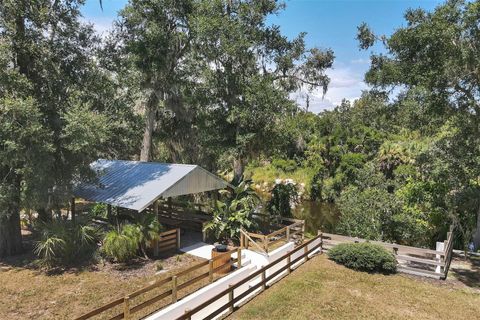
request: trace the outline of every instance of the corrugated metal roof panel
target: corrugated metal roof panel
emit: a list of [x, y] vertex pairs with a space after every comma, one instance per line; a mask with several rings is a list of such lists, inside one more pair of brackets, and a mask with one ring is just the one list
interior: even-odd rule
[[230, 184], [196, 165], [190, 165], [132, 161], [114, 160], [106, 160], [100, 159], [90, 165], [97, 172], [98, 182], [94, 184], [83, 183], [74, 188], [75, 196], [91, 201], [110, 204], [119, 207], [142, 211], [160, 197], [168, 197], [196, 193], [225, 188]]

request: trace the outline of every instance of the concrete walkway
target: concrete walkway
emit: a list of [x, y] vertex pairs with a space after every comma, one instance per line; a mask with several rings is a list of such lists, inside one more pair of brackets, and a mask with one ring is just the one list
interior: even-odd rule
[[214, 246], [203, 242], [197, 242], [195, 244], [180, 248], [180, 251], [199, 257], [206, 259], [211, 259], [211, 253]]

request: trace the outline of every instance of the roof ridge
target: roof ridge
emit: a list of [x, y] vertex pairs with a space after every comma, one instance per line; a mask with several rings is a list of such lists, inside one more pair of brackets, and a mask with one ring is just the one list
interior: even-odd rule
[[133, 160], [115, 159], [99, 159], [96, 161], [101, 161], [120, 162], [134, 163], [149, 164], [158, 164], [180, 166], [187, 166], [196, 167], [200, 167], [199, 165], [195, 164], [191, 164], [173, 163], [163, 162], [145, 161]]

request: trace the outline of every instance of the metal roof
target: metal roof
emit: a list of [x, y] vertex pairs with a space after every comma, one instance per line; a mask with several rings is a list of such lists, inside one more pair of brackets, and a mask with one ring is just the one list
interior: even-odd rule
[[202, 192], [226, 188], [230, 184], [197, 165], [174, 164], [164, 163], [100, 159], [90, 165], [93, 170], [97, 172], [98, 180], [94, 183], [82, 183], [74, 187], [74, 196], [90, 201], [109, 204], [138, 211], [142, 211], [152, 204], [157, 199]]

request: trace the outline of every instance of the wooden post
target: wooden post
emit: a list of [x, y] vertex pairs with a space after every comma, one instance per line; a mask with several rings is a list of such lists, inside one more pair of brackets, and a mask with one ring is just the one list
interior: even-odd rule
[[301, 238], [303, 242], [305, 238], [305, 222], [303, 222], [302, 227], [302, 238]]
[[172, 277], [172, 303], [178, 302], [177, 301], [177, 276], [175, 275], [173, 276]]
[[207, 238], [207, 234], [205, 230], [205, 226], [206, 222], [203, 222], [202, 225], [202, 241], [205, 242], [206, 242]]
[[263, 239], [263, 244], [265, 252], [268, 253], [268, 236], [264, 236]]
[[75, 222], [75, 197], [72, 197], [71, 202], [71, 219], [74, 224]]
[[157, 199], [154, 203], [154, 212], [157, 217], [158, 217], [159, 211], [159, 203]]
[[[186, 308], [184, 313], [187, 314], [190, 312], [190, 309], [187, 308], [187, 310]], [[187, 320], [191, 320], [191, 317], [189, 316], [185, 319]]]
[[287, 273], [290, 274], [291, 272], [291, 268], [290, 264], [291, 262], [291, 258], [290, 251], [287, 257], [287, 266], [288, 264]]
[[181, 243], [180, 232], [180, 228], [177, 228], [176, 231], [177, 248], [178, 249], [180, 249]]
[[305, 262], [307, 262], [309, 258], [308, 255], [308, 246], [307, 244], [304, 248], [305, 260]]
[[130, 300], [129, 302], [130, 297], [129, 296], [125, 296], [124, 299], [124, 316], [123, 318], [128, 320], [129, 318], [130, 320]]
[[266, 271], [264, 270], [261, 274], [262, 290], [265, 290], [266, 288]]
[[212, 282], [213, 282], [213, 261], [211, 258], [209, 261], [209, 281]]
[[241, 251], [241, 248], [237, 248], [237, 267], [240, 268], [242, 267], [242, 260], [241, 253], [242, 255]]
[[168, 205], [169, 216], [171, 219], [172, 215], [172, 197], [168, 197], [167, 201]]
[[323, 234], [320, 229], [319, 231], [318, 229], [317, 234], [320, 238], [320, 252], [322, 255], [323, 251]]
[[290, 226], [287, 226], [286, 229], [286, 234], [287, 242], [291, 241], [290, 240]]
[[234, 311], [234, 307], [232, 302], [234, 298], [234, 290], [230, 288], [234, 285], [230, 284], [229, 283], [229, 287], [231, 290], [229, 292], [229, 302], [232, 303], [230, 307], [229, 308], [230, 312], [233, 312]]
[[153, 251], [154, 251], [153, 253], [154, 257], [158, 257], [159, 255], [159, 245], [161, 241], [162, 237], [161, 234], [157, 240], [155, 240], [154, 245]]

